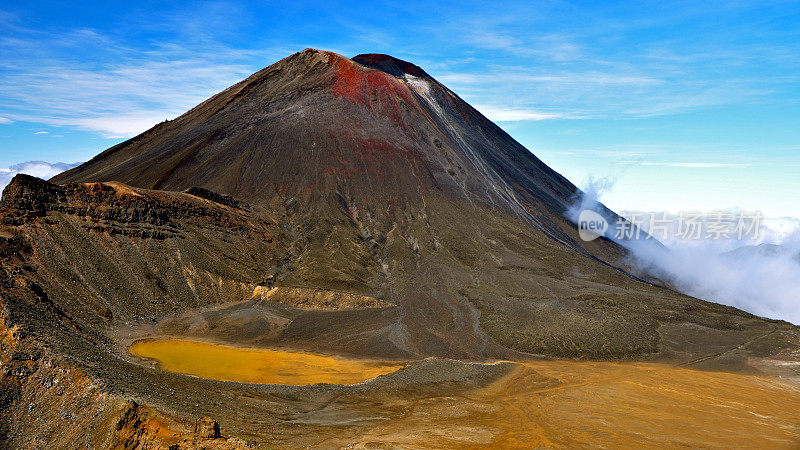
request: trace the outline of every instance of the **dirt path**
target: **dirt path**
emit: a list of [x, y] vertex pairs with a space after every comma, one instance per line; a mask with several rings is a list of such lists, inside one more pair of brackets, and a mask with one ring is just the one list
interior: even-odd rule
[[739, 345], [724, 351], [708, 355], [688, 361], [675, 365], [681, 367], [690, 366], [713, 359], [718, 358], [733, 351], [741, 349], [757, 341], [765, 338], [774, 334], [778, 329], [773, 329], [773, 330], [763, 335], [747, 341]]

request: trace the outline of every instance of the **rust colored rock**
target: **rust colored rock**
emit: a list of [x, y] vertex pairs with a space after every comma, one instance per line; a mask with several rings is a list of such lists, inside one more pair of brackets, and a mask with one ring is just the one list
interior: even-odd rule
[[198, 438], [205, 439], [216, 439], [221, 437], [220, 428], [218, 422], [208, 417], [204, 417], [199, 419], [196, 426], [196, 434]]

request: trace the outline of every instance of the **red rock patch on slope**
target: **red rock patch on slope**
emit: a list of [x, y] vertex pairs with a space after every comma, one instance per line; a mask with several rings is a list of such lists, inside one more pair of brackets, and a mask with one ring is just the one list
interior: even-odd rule
[[335, 79], [333, 86], [333, 96], [344, 98], [353, 103], [358, 103], [377, 113], [387, 115], [402, 125], [401, 102], [417, 111], [423, 112], [406, 83], [385, 72], [373, 69], [357, 64], [346, 58], [336, 55], [336, 59], [333, 63], [333, 71]]

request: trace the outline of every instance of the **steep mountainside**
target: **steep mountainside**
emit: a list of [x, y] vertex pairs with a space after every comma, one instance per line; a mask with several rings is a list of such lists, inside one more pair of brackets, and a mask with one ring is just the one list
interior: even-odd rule
[[426, 196], [438, 196], [458, 204], [478, 204], [504, 210], [570, 243], [575, 233], [563, 233], [562, 214], [578, 192], [575, 186], [537, 159], [510, 136], [415, 65], [384, 55], [361, 55], [350, 60], [334, 53], [308, 49], [282, 60], [204, 102], [173, 121], [165, 122], [137, 137], [110, 149], [83, 165], [54, 178], [54, 183], [112, 181], [149, 189], [183, 190], [196, 185], [259, 205], [290, 206], [302, 213], [323, 215], [337, 214], [341, 204], [376, 226], [388, 229], [410, 208], [422, 210]]

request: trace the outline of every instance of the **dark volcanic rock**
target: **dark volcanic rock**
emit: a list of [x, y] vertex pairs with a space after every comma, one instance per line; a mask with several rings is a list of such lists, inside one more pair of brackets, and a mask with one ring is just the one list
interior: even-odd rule
[[198, 421], [196, 431], [198, 438], [205, 439], [215, 439], [221, 437], [220, 432], [220, 428], [218, 422], [208, 417], [203, 417]]
[[411, 63], [393, 57], [389, 55], [381, 54], [361, 54], [352, 58], [353, 61], [364, 66], [385, 72], [396, 77], [402, 77], [406, 74], [422, 78], [432, 79], [423, 69]]
[[2, 200], [0, 200], [0, 207], [8, 211], [13, 211], [23, 215], [29, 215], [34, 216], [44, 214], [49, 206], [57, 205], [65, 200], [64, 189], [40, 179], [26, 174], [17, 174], [3, 190]]
[[244, 203], [230, 196], [217, 193], [207, 189], [199, 187], [193, 187], [183, 191], [188, 194], [203, 198], [225, 205], [236, 208], [244, 208]]

